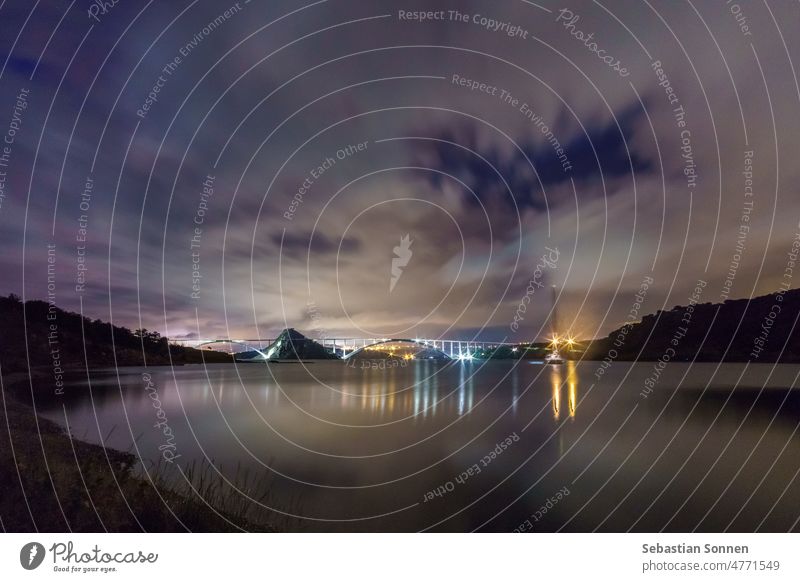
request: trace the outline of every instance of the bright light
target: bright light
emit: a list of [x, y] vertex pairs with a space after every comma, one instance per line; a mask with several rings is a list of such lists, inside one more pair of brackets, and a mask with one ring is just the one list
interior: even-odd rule
[[513, 349], [512, 347], [512, 352], [517, 352], [518, 350], [517, 346], [516, 348], [515, 346]]

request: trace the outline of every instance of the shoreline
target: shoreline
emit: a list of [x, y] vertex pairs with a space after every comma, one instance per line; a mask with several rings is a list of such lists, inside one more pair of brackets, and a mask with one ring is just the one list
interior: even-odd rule
[[23, 390], [36, 389], [44, 378], [35, 371], [30, 376], [22, 371], [3, 375], [0, 396], [2, 422], [5, 430], [0, 430], [0, 473], [3, 477], [0, 487], [0, 524], [5, 532], [201, 532], [275, 531], [273, 528], [252, 523], [238, 508], [212, 509], [213, 501], [223, 501], [217, 490], [207, 489], [193, 494], [194, 482], [182, 486], [168, 485], [156, 468], [153, 481], [136, 473], [135, 467], [140, 461], [134, 454], [89, 443], [75, 438], [57, 423], [43, 417], [19, 396]]

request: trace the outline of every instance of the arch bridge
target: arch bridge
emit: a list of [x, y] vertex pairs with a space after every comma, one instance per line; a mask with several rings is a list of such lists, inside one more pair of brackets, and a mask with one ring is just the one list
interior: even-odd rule
[[[254, 343], [263, 343], [265, 342], [254, 340], [224, 339], [215, 339], [211, 340], [196, 340], [200, 342], [194, 345], [188, 346], [186, 342], [175, 342], [188, 347], [193, 347], [197, 349], [201, 349], [216, 344], [232, 344], [244, 346], [249, 351], [253, 351], [258, 353], [261, 359], [268, 360], [269, 358], [268, 354], [261, 348], [255, 346]], [[275, 340], [266, 340], [271, 344]]]
[[[472, 359], [488, 349], [494, 349], [506, 346], [512, 346], [517, 345], [505, 342], [489, 342], [441, 339], [406, 338], [307, 338], [307, 341], [314, 341], [320, 344], [328, 351], [344, 359], [348, 359], [372, 348], [393, 344], [408, 344], [423, 350], [429, 350], [451, 359]], [[242, 346], [248, 351], [253, 351], [259, 354], [259, 359], [269, 360], [269, 347], [277, 340], [273, 338], [242, 339], [178, 338], [170, 338], [169, 343], [201, 349], [217, 344], [233, 344]]]

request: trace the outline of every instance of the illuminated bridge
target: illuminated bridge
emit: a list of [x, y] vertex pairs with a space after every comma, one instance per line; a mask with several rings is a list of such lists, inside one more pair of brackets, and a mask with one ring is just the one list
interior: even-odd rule
[[[359, 356], [368, 357], [370, 352], [375, 351], [383, 353], [403, 352], [407, 353], [414, 350], [426, 354], [422, 357], [469, 360], [478, 357], [487, 350], [492, 350], [506, 346], [515, 348], [516, 344], [506, 343], [440, 339], [406, 338], [330, 338], [316, 339], [308, 338], [300, 341], [313, 341], [321, 345], [330, 353], [345, 359]], [[171, 338], [169, 343], [200, 349], [211, 349], [227, 346], [228, 349], [219, 350], [232, 353], [255, 352], [254, 360], [271, 360], [270, 352], [276, 342], [276, 338], [243, 339], [233, 338], [219, 339], [201, 338], [197, 339]]]

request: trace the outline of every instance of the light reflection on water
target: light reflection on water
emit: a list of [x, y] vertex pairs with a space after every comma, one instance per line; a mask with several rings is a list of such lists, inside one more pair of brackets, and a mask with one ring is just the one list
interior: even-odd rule
[[[789, 389], [799, 367], [777, 366], [766, 391], [758, 396], [771, 367], [751, 366], [733, 392], [743, 366], [699, 364], [685, 378], [686, 364], [671, 364], [662, 375], [658, 391], [645, 400], [639, 394], [652, 365], [617, 363], [598, 382], [593, 364], [535, 365], [527, 362], [445, 363], [416, 361], [399, 367], [361, 369], [336, 362], [294, 365], [193, 366], [149, 369], [175, 437], [181, 464], [206, 459], [223, 475], [232, 475], [237, 467], [273, 476], [271, 488], [277, 509], [303, 515], [291, 527], [312, 530], [416, 530], [428, 527], [460, 531], [477, 528], [508, 531], [520, 524], [556, 491], [567, 485], [572, 493], [535, 527], [540, 530], [642, 529], [752, 529], [764, 519], [764, 529], [787, 529], [797, 517], [800, 484], [794, 478], [800, 467], [800, 446], [796, 437], [798, 405]], [[152, 402], [142, 387], [141, 369], [122, 369], [121, 375], [95, 374], [91, 387], [74, 384], [64, 402], [74, 436], [99, 443], [126, 450], [136, 446], [143, 458], [156, 461], [160, 442]], [[512, 434], [519, 437], [478, 473], [440, 498], [425, 500], [425, 493], [451, 481], [487, 456]], [[62, 402], [36, 403], [52, 420], [63, 422]]]

